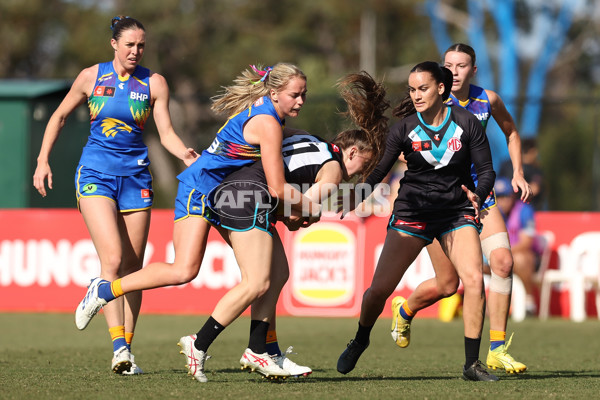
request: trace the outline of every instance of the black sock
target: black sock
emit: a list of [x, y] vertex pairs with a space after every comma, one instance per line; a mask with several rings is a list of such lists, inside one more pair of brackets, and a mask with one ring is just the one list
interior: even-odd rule
[[465, 369], [467, 369], [474, 363], [479, 359], [479, 353], [481, 338], [477, 338], [475, 339], [466, 337], [464, 338], [465, 356]]
[[250, 335], [248, 347], [255, 353], [262, 354], [267, 352], [266, 347], [266, 341], [268, 329], [270, 325], [268, 322], [257, 320], [251, 320]]
[[202, 351], [206, 352], [208, 348], [216, 338], [225, 328], [225, 327], [218, 322], [217, 322], [211, 315], [202, 328], [198, 331], [196, 341], [195, 339], [194, 345], [196, 349]]
[[358, 329], [354, 340], [360, 344], [365, 346], [369, 344], [370, 340], [369, 339], [371, 331], [373, 327], [374, 326], [362, 326], [359, 321], [358, 325]]

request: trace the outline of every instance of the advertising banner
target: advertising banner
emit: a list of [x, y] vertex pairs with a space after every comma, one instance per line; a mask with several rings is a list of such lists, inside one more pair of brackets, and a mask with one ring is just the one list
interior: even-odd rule
[[[0, 312], [72, 312], [84, 295], [90, 279], [99, 275], [100, 265], [94, 246], [79, 212], [73, 209], [3, 209], [0, 215]], [[278, 223], [279, 234], [283, 241], [290, 267], [290, 278], [280, 297], [277, 312], [281, 315], [328, 316], [358, 316], [363, 294], [370, 284], [386, 234], [387, 218], [376, 217], [362, 218], [350, 215], [341, 221], [338, 216], [330, 215], [308, 228], [290, 232]], [[222, 296], [240, 281], [240, 274], [233, 252], [214, 228], [210, 233], [204, 258], [198, 276], [188, 284], [145, 291], [142, 312], [153, 313], [209, 314]], [[600, 230], [600, 213], [566, 213], [538, 212], [537, 217], [538, 230], [550, 230], [556, 233], [555, 251], [560, 244], [568, 243], [581, 232]], [[154, 210], [144, 264], [152, 262], [172, 262], [175, 257], [172, 242], [173, 210]], [[388, 302], [396, 295], [408, 296], [421, 282], [434, 276], [432, 265], [424, 250], [409, 268]], [[560, 294], [556, 293], [557, 300], [553, 300], [552, 312], [563, 315], [568, 308]], [[421, 316], [437, 317], [437, 304], [420, 312]], [[550, 268], [557, 268], [558, 258], [554, 255]], [[391, 316], [388, 303], [382, 316]]]

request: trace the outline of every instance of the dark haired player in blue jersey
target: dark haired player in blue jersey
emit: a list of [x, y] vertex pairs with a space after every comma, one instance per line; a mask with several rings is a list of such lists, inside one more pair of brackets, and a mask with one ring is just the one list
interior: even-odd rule
[[[490, 319], [490, 347], [487, 357], [487, 366], [493, 369], [502, 369], [509, 373], [520, 373], [526, 370], [526, 365], [514, 359], [508, 352], [511, 341], [505, 342], [507, 322], [509, 313], [512, 289], [513, 260], [506, 226], [502, 214], [496, 206], [495, 196], [492, 192], [483, 202], [481, 212], [482, 231], [480, 236], [483, 255], [487, 258], [491, 272], [488, 299], [488, 307]], [[452, 92], [446, 103], [460, 106], [475, 115], [485, 129], [489, 120], [492, 116], [499, 125], [506, 137], [513, 168], [512, 189], [515, 193], [521, 190], [521, 201], [528, 202], [533, 192], [524, 177], [521, 155], [521, 140], [514, 122], [500, 97], [495, 92], [481, 88], [470, 83], [476, 72], [474, 51], [468, 44], [453, 44], [445, 53], [444, 65], [453, 72]], [[438, 242], [427, 247], [437, 276], [420, 284], [406, 300], [400, 296], [393, 299], [392, 306], [393, 315], [392, 336], [399, 347], [407, 347], [410, 342], [410, 323], [416, 312], [443, 298], [453, 295], [459, 286], [459, 278], [449, 259], [445, 256]], [[454, 315], [454, 307], [440, 307]], [[457, 294], [445, 301], [449, 304], [456, 304], [454, 299]], [[473, 167], [472, 172], [473, 180], [477, 182], [477, 173]], [[451, 319], [453, 315], [441, 316], [445, 319]]]
[[[406, 270], [424, 247], [436, 239], [441, 243], [445, 253], [453, 262], [465, 287], [464, 320], [465, 363], [463, 367], [463, 379], [478, 381], [496, 381], [497, 377], [488, 373], [478, 357], [484, 318], [485, 300], [482, 257], [479, 235], [480, 230], [479, 211], [482, 203], [492, 189], [495, 178], [488, 140], [480, 123], [471, 113], [459, 107], [444, 104], [450, 93], [452, 82], [451, 71], [433, 62], [423, 62], [412, 68], [408, 80], [409, 95], [393, 112], [400, 120], [390, 129], [383, 158], [365, 183], [372, 185], [380, 183], [402, 153], [407, 163], [407, 169], [401, 182], [382, 251], [370, 286], [363, 295], [358, 331], [338, 360], [337, 369], [343, 375], [353, 370], [360, 356], [369, 345], [370, 332], [383, 309], [387, 300], [397, 286]], [[470, 175], [471, 164], [475, 165], [479, 180], [477, 186]]]
[[[169, 87], [162, 76], [139, 65], [145, 49], [145, 30], [142, 24], [134, 18], [118, 16], [111, 20], [112, 37], [110, 42], [115, 54], [112, 61], [94, 65], [81, 71], [65, 98], [50, 119], [45, 132], [32, 183], [42, 196], [46, 196], [45, 180], [52, 190], [53, 177], [49, 164], [50, 153], [68, 116], [80, 105], [87, 102], [90, 110], [91, 128], [88, 141], [84, 148], [75, 177], [77, 202], [100, 259], [100, 277], [111, 281], [141, 269], [150, 223], [150, 210], [153, 203], [152, 178], [149, 168], [148, 150], [142, 139], [145, 124], [152, 111], [162, 144], [168, 151], [190, 166], [198, 156], [194, 150], [185, 146], [173, 129], [169, 112]], [[135, 292], [105, 308], [105, 315], [112, 341], [114, 354], [111, 369], [118, 374], [138, 374], [142, 372], [131, 353], [131, 343], [142, 300], [141, 292]]]
[[[289, 194], [291, 206], [304, 215], [309, 216], [308, 224], [319, 220], [321, 207], [294, 189], [285, 192], [289, 186], [285, 180], [281, 147], [286, 117], [297, 117], [304, 103], [307, 90], [306, 76], [298, 67], [287, 63], [279, 63], [272, 67], [258, 68], [251, 66], [235, 79], [234, 84], [226, 88], [222, 94], [213, 98], [212, 111], [227, 114], [228, 119], [219, 130], [211, 146], [202, 152], [201, 157], [178, 176], [179, 186], [175, 204], [175, 219], [173, 237], [175, 256], [173, 263], [155, 262], [134, 273], [112, 281], [96, 278], [92, 281], [85, 296], [76, 309], [76, 323], [79, 329], [83, 329], [104, 305], [130, 292], [186, 283], [195, 278], [199, 272], [211, 226], [219, 224], [219, 218], [212, 210], [209, 194], [219, 185], [226, 176], [240, 168], [261, 159], [264, 166], [268, 185], [273, 195], [286, 200]], [[224, 296], [221, 307], [212, 315], [213, 326], [223, 329], [234, 317], [234, 311], [241, 298], [254, 296], [261, 291], [265, 284], [263, 275], [252, 271], [242, 276], [242, 281]]]

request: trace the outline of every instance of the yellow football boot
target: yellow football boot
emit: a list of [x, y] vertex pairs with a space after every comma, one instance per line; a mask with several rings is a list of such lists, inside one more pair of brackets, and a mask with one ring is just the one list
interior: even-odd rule
[[406, 299], [401, 296], [397, 296], [393, 298], [391, 307], [392, 307], [393, 318], [391, 328], [391, 335], [397, 345], [402, 348], [406, 348], [410, 343], [410, 333], [411, 321], [408, 321], [403, 318], [400, 313], [400, 309], [406, 300]]
[[513, 333], [510, 338], [507, 344], [500, 346], [493, 350], [489, 350], [487, 358], [487, 366], [493, 370], [500, 369], [504, 369], [506, 373], [515, 374], [523, 373], [527, 370], [527, 366], [524, 364], [515, 360], [508, 352], [508, 348], [510, 347], [514, 333]]
[[438, 310], [439, 319], [444, 322], [448, 322], [452, 321], [455, 317], [460, 316], [461, 312], [462, 299], [462, 295], [456, 293], [451, 296], [444, 298], [439, 301], [439, 305]]

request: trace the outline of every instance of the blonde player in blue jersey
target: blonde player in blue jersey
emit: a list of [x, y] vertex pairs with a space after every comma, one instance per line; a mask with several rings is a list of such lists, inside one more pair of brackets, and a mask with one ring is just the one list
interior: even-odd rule
[[[141, 268], [149, 229], [151, 208], [153, 203], [152, 178], [149, 168], [148, 150], [142, 139], [146, 121], [152, 111], [162, 144], [168, 151], [190, 166], [198, 156], [194, 150], [185, 146], [173, 128], [168, 108], [169, 100], [169, 89], [164, 77], [139, 65], [145, 49], [145, 30], [142, 24], [134, 18], [119, 16], [111, 20], [112, 37], [110, 42], [114, 52], [114, 60], [82, 69], [66, 96], [50, 119], [45, 131], [33, 180], [34, 186], [42, 196], [46, 196], [45, 181], [52, 190], [53, 178], [48, 158], [68, 116], [80, 105], [87, 102], [90, 110], [91, 130], [76, 171], [75, 180], [77, 202], [99, 257], [102, 279], [113, 280], [125, 276]], [[105, 315], [113, 345], [112, 370], [118, 374], [130, 375], [142, 373], [131, 353], [131, 343], [142, 300], [141, 291], [129, 294], [105, 308]]]
[[[509, 373], [521, 373], [527, 370], [526, 365], [514, 359], [508, 352], [511, 341], [505, 341], [512, 289], [513, 260], [507, 231], [504, 220], [495, 202], [493, 191], [482, 206], [481, 219], [483, 226], [480, 236], [483, 255], [487, 258], [491, 271], [488, 299], [488, 308], [490, 319], [490, 347], [487, 358], [487, 366], [493, 369], [502, 369]], [[506, 136], [510, 158], [513, 166], [512, 190], [516, 193], [521, 191], [521, 201], [528, 202], [532, 194], [531, 189], [524, 177], [521, 155], [521, 140], [514, 121], [498, 94], [470, 83], [477, 71], [475, 52], [470, 46], [460, 43], [451, 46], [444, 54], [444, 66], [453, 72], [452, 91], [447, 103], [457, 105], [473, 113], [480, 121], [485, 129], [490, 118], [494, 118]], [[406, 300], [399, 296], [393, 299], [392, 304], [393, 317], [391, 333], [398, 346], [404, 348], [410, 344], [410, 323], [416, 312], [444, 298], [454, 295], [459, 285], [459, 279], [451, 262], [443, 253], [439, 243], [435, 242], [427, 247], [435, 272], [435, 277], [420, 284]], [[473, 178], [477, 183], [477, 174], [472, 171]]]
[[[283, 245], [275, 227], [278, 207], [267, 189], [266, 171], [262, 162], [258, 161], [231, 173], [214, 192], [214, 210], [220, 217], [219, 231], [232, 247], [237, 261], [243, 271], [246, 264], [262, 263], [263, 267], [256, 271], [270, 276], [269, 285], [264, 288], [264, 294], [251, 303], [253, 299], [246, 297], [238, 298], [235, 306], [239, 315], [252, 303], [249, 343], [240, 360], [241, 365], [270, 378], [293, 376], [308, 376], [312, 371], [309, 367], [294, 365], [278, 347], [269, 342], [269, 333], [275, 334], [276, 305], [280, 294], [289, 276], [289, 269]], [[330, 144], [306, 133], [285, 137], [282, 150], [286, 181], [297, 187], [308, 197], [317, 203], [323, 202], [335, 192], [342, 180], [347, 180], [356, 175], [368, 174], [375, 166], [380, 158], [387, 129], [387, 118], [383, 114], [389, 106], [383, 86], [375, 82], [367, 73], [351, 74], [340, 81], [341, 94], [349, 108], [346, 114], [358, 128], [340, 132]], [[218, 312], [224, 297], [217, 305], [211, 317], [195, 335], [188, 335], [181, 338], [179, 344], [188, 363], [188, 369], [198, 381], [205, 382], [204, 363], [207, 351], [221, 330], [214, 327], [214, 314]], [[298, 229], [299, 223], [287, 220], [286, 225], [292, 230]], [[263, 249], [272, 249], [267, 254]]]
[[[268, 186], [272, 195], [289, 202], [292, 208], [309, 218], [308, 224], [315, 222], [320, 218], [321, 206], [286, 183], [283, 165], [282, 147], [285, 119], [298, 116], [306, 98], [307, 80], [303, 72], [293, 64], [279, 63], [272, 67], [263, 68], [252, 66], [235, 79], [234, 84], [225, 88], [222, 94], [213, 98], [212, 111], [228, 115], [228, 119], [218, 132], [211, 146], [202, 152], [201, 157], [178, 176], [179, 186], [175, 204], [175, 221], [173, 235], [175, 258], [173, 263], [155, 262], [136, 272], [119, 279], [108, 280], [95, 277], [76, 310], [76, 325], [83, 330], [102, 307], [130, 292], [186, 283], [195, 278], [199, 272], [211, 226], [219, 224], [219, 217], [213, 212], [210, 194], [229, 174], [260, 159], [263, 163]], [[221, 300], [209, 319], [210, 326], [217, 327], [210, 332], [215, 336], [234, 320], [244, 308], [242, 299], [257, 298], [269, 286], [268, 275], [264, 271], [262, 260], [270, 255], [270, 249], [256, 244], [261, 238], [245, 236], [245, 241], [234, 251], [243, 253], [258, 252], [257, 256], [240, 266], [242, 274], [241, 282], [230, 290]], [[206, 378], [199, 368], [198, 360], [190, 358], [188, 368], [197, 381], [205, 382]], [[185, 352], [189, 354], [194, 341], [184, 343]], [[268, 367], [280, 372], [272, 361]]]

